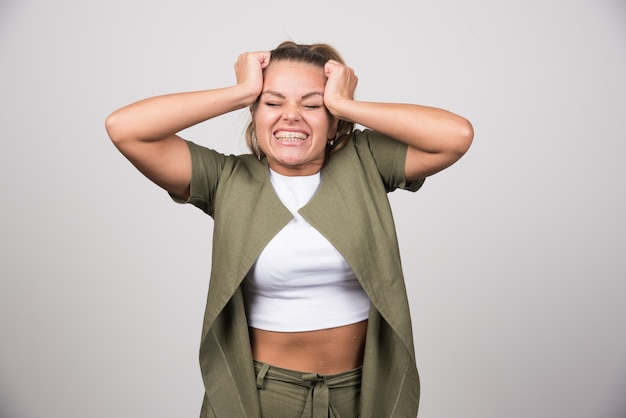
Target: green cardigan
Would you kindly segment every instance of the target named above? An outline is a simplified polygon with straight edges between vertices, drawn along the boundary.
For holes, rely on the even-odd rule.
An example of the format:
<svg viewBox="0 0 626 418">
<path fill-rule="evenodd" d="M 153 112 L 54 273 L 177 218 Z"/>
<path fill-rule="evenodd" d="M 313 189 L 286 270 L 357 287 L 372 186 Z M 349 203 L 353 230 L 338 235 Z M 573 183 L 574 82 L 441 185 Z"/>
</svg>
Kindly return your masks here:
<svg viewBox="0 0 626 418">
<path fill-rule="evenodd" d="M 361 418 L 414 418 L 417 414 L 420 387 L 414 352 L 412 329 L 395 228 L 387 193 L 398 188 L 417 191 L 425 180 L 407 183 L 404 178 L 406 146 L 369 130 L 354 132 L 346 146 L 331 156 L 322 171 L 320 187 L 310 201 L 299 211 L 306 220 L 329 240 L 345 258 L 372 302 L 367 332 L 361 393 Z M 268 242 L 291 220 L 292 216 L 279 200 L 270 182 L 267 162 L 252 155 L 224 155 L 189 142 L 193 169 L 190 197 L 186 200 L 214 218 L 212 267 L 200 348 L 200 365 L 206 391 L 200 418 L 256 418 L 260 416 L 247 324 L 240 283 Z"/>
</svg>

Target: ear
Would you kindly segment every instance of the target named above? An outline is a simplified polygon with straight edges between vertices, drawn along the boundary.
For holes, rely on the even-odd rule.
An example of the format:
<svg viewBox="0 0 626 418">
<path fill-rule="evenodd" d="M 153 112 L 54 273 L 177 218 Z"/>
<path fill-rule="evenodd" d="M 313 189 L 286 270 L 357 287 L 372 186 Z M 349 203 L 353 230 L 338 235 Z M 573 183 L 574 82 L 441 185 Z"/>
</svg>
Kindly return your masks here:
<svg viewBox="0 0 626 418">
<path fill-rule="evenodd" d="M 328 132 L 327 139 L 335 139 L 335 138 L 337 134 L 339 120 L 336 117 L 332 116 L 329 119 L 329 127 Z"/>
</svg>

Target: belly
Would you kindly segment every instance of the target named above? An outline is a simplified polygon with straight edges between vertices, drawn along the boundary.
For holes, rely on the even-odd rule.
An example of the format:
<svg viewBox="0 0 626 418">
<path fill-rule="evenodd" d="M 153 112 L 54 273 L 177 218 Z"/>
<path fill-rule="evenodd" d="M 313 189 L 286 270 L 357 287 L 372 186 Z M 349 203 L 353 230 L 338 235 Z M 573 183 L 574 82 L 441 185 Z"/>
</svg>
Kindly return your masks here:
<svg viewBox="0 0 626 418">
<path fill-rule="evenodd" d="M 367 320 L 339 327 L 320 330 L 301 332 L 283 332 L 267 331 L 254 328 L 250 328 L 250 337 L 253 359 L 278 367 L 310 373 L 325 374 L 334 374 L 358 368 L 362 365 L 367 325 Z"/>
</svg>

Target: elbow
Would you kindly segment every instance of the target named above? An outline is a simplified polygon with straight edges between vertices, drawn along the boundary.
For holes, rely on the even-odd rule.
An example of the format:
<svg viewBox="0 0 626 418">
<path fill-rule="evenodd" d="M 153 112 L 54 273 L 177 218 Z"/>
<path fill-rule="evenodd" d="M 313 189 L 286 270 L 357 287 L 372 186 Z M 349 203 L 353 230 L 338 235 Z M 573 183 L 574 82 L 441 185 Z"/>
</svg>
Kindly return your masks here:
<svg viewBox="0 0 626 418">
<path fill-rule="evenodd" d="M 115 111 L 108 116 L 105 120 L 105 129 L 111 141 L 117 146 L 124 141 L 124 139 L 128 136 L 124 127 L 125 125 L 122 121 L 118 111 Z"/>
<path fill-rule="evenodd" d="M 105 129 L 109 137 L 114 144 L 119 140 L 120 134 L 119 136 L 119 131 L 117 117 L 115 112 L 111 113 L 105 120 Z"/>
<path fill-rule="evenodd" d="M 473 141 L 474 135 L 474 130 L 472 125 L 470 121 L 462 117 L 458 122 L 457 127 L 457 132 L 455 136 L 457 139 L 455 142 L 455 152 L 460 156 L 464 155 L 469 149 Z"/>
</svg>

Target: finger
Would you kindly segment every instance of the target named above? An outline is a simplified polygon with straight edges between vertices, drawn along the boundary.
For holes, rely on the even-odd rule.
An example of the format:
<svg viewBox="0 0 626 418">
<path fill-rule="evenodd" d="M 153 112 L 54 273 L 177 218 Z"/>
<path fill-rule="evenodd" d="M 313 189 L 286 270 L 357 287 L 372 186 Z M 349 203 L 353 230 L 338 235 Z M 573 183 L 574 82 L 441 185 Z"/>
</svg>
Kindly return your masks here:
<svg viewBox="0 0 626 418">
<path fill-rule="evenodd" d="M 338 64 L 340 65 L 337 61 L 331 60 L 330 60 L 326 62 L 324 66 L 324 72 L 326 77 L 329 77 L 334 71 L 338 66 Z"/>
<path fill-rule="evenodd" d="M 271 53 L 268 51 L 264 51 L 260 53 L 259 61 L 261 65 L 261 68 L 266 68 L 269 64 L 271 57 Z"/>
</svg>

